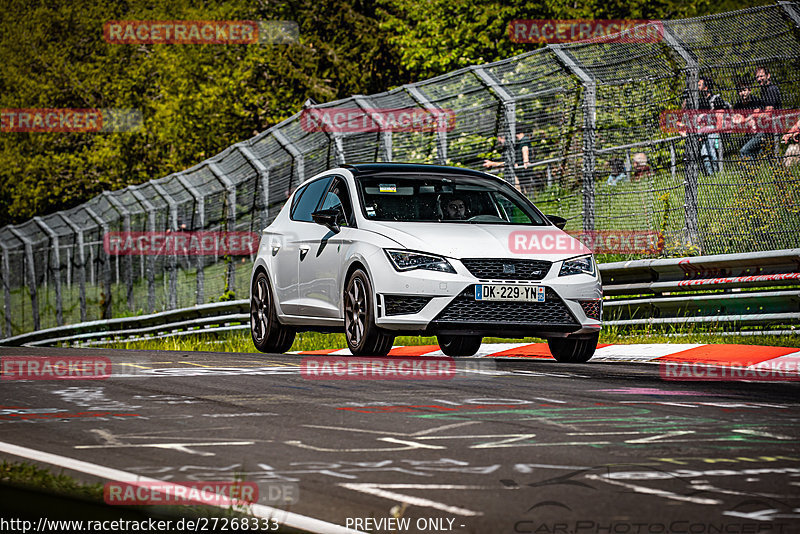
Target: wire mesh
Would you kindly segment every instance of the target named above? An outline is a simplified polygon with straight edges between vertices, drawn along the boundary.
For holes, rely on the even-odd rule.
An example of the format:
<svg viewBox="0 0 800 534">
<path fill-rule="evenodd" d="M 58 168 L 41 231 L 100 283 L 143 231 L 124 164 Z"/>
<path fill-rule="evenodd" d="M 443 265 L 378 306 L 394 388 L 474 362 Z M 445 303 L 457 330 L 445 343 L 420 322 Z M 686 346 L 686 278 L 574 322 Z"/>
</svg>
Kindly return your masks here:
<svg viewBox="0 0 800 534">
<path fill-rule="evenodd" d="M 758 98 L 767 89 L 756 81 L 757 69 L 764 69 L 780 92 L 782 109 L 800 108 L 800 10 L 797 3 L 782 3 L 694 19 L 663 22 L 663 38 L 648 42 L 621 42 L 603 39 L 546 47 L 488 65 L 472 67 L 382 93 L 312 106 L 272 128 L 181 173 L 101 195 L 73 209 L 0 229 L 0 335 L 7 336 L 60 324 L 157 311 L 247 296 L 253 256 L 168 254 L 128 256 L 111 253 L 103 243 L 109 232 L 259 232 L 273 220 L 291 193 L 304 180 L 342 163 L 397 161 L 456 165 L 498 174 L 529 196 L 544 212 L 567 218 L 567 230 L 632 231 L 657 232 L 664 242 L 663 255 L 733 253 L 797 247 L 800 224 L 800 160 L 787 157 L 780 133 L 766 133 L 755 141 L 752 133 L 682 134 L 663 128 L 663 111 L 695 108 L 699 104 L 698 80 L 710 81 L 722 100 L 731 105 L 739 103 L 744 85 Z M 404 110 L 444 114 L 452 119 L 446 128 L 404 128 L 385 124 L 385 118 Z M 344 112 L 356 126 L 335 130 L 309 127 L 308 112 Z"/>
</svg>

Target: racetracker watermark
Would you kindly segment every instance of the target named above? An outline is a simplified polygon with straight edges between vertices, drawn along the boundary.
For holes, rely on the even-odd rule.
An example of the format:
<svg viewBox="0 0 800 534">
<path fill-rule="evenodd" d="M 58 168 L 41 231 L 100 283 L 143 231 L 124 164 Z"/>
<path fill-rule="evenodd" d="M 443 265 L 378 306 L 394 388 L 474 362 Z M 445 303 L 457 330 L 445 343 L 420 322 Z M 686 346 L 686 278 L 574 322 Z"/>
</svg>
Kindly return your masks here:
<svg viewBox="0 0 800 534">
<path fill-rule="evenodd" d="M 456 362 L 450 357 L 420 357 L 400 358 L 384 357 L 320 356 L 305 357 L 300 363 L 301 375 L 305 378 L 311 380 L 448 380 L 454 378 L 457 372 Z"/>
<path fill-rule="evenodd" d="M 663 237 L 658 232 L 650 231 L 578 231 L 566 232 L 559 230 L 545 229 L 541 230 L 526 230 L 514 231 L 509 234 L 508 241 L 509 251 L 518 254 L 558 254 L 619 253 L 658 254 L 664 247 Z"/>
<path fill-rule="evenodd" d="M 247 505 L 262 501 L 274 504 L 297 504 L 299 495 L 299 488 L 297 484 L 283 482 L 277 483 L 258 484 L 254 482 L 238 481 L 208 481 L 154 482 L 114 482 L 105 483 L 103 493 L 105 503 L 111 505 L 205 505 L 216 506 Z"/>
<path fill-rule="evenodd" d="M 700 134 L 723 133 L 740 133 L 744 134 L 761 133 L 787 133 L 800 121 L 800 110 L 786 109 L 754 113 L 752 111 L 744 113 L 740 110 L 733 111 L 725 110 L 716 111 L 704 110 L 670 110 L 662 111 L 660 115 L 660 125 L 662 132 L 671 134 L 678 133 L 693 133 Z"/>
<path fill-rule="evenodd" d="M 106 357 L 89 356 L 71 357 L 39 357 L 17 356 L 5 356 L 0 359 L 2 361 L 0 377 L 1 380 L 87 380 L 106 379 L 110 377 L 112 370 L 112 365 L 110 359 Z"/>
<path fill-rule="evenodd" d="M 582 19 L 560 20 L 525 20 L 517 19 L 510 22 L 508 29 L 509 37 L 512 42 L 519 43 L 563 43 L 588 40 L 601 40 L 605 43 L 653 43 L 662 41 L 664 37 L 664 29 L 662 21 L 652 20 L 600 20 Z"/>
<path fill-rule="evenodd" d="M 769 382 L 800 381 L 800 360 L 775 360 L 752 365 L 743 365 L 732 362 L 718 366 L 696 362 L 660 362 L 660 375 L 662 379 L 676 381 L 764 381 Z"/>
<path fill-rule="evenodd" d="M 613 231 L 591 231 L 567 232 L 573 237 L 579 240 L 595 254 L 605 253 L 618 254 L 658 254 L 663 250 L 664 244 L 663 234 L 653 231 Z"/>
<path fill-rule="evenodd" d="M 259 235 L 252 232 L 231 232 L 197 231 L 195 232 L 109 232 L 104 235 L 103 243 L 105 252 L 110 255 L 221 255 L 244 256 L 255 254 L 259 247 Z"/>
<path fill-rule="evenodd" d="M 300 124 L 305 132 L 350 133 L 381 132 L 448 132 L 454 130 L 456 123 L 456 113 L 450 109 L 429 110 L 417 108 L 310 108 L 302 111 L 300 117 Z"/>
<path fill-rule="evenodd" d="M 128 21 L 109 21 L 104 24 L 103 29 L 104 40 L 110 44 L 282 44 L 297 43 L 299 38 L 299 25 L 293 21 L 257 21 L 239 20 L 233 21 L 205 20 L 130 20 Z"/>
<path fill-rule="evenodd" d="M 18 108 L 16 109 L 0 109 L 0 131 L 16 133 L 24 132 L 33 133 L 101 133 L 129 132 L 139 130 L 143 125 L 142 113 L 138 110 L 132 109 L 81 109 L 59 108 Z"/>
</svg>

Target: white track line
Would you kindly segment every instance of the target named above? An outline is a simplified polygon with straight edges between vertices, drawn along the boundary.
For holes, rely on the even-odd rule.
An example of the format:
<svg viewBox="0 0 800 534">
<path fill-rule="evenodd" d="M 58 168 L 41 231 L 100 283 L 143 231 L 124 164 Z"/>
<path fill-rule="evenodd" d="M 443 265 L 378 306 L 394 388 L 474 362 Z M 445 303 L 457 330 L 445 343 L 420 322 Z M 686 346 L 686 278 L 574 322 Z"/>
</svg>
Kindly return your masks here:
<svg viewBox="0 0 800 534">
<path fill-rule="evenodd" d="M 13 455 L 100 477 L 104 479 L 121 482 L 169 484 L 170 483 L 103 466 L 4 442 L 0 442 L 0 451 Z M 299 529 L 322 534 L 365 534 L 365 533 L 306 516 L 263 505 L 254 504 L 249 506 L 252 515 L 262 518 L 273 518 L 281 524 Z M 224 509 L 228 505 L 219 505 Z"/>
</svg>

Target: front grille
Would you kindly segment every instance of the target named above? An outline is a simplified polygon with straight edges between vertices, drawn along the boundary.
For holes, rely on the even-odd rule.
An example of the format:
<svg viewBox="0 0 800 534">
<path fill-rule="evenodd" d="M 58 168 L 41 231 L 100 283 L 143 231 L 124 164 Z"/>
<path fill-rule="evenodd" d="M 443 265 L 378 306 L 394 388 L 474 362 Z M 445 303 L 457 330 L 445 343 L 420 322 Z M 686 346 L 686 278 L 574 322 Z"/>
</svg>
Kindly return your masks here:
<svg viewBox="0 0 800 534">
<path fill-rule="evenodd" d="M 510 280 L 540 280 L 544 278 L 553 263 L 543 260 L 509 259 L 462 259 L 461 261 L 474 277 L 481 279 Z"/>
<path fill-rule="evenodd" d="M 419 313 L 431 299 L 433 297 L 417 296 L 391 295 L 384 295 L 385 313 L 386 316 L 413 314 Z"/>
<path fill-rule="evenodd" d="M 577 325 L 577 322 L 559 296 L 550 288 L 546 288 L 545 302 L 482 301 L 475 300 L 475 285 L 467 288 L 440 312 L 433 322 L 440 323 L 469 323 L 515 325 Z"/>
<path fill-rule="evenodd" d="M 587 317 L 597 320 L 601 320 L 602 312 L 602 301 L 599 299 L 595 299 L 591 300 L 583 300 L 579 301 L 582 308 Z"/>
</svg>

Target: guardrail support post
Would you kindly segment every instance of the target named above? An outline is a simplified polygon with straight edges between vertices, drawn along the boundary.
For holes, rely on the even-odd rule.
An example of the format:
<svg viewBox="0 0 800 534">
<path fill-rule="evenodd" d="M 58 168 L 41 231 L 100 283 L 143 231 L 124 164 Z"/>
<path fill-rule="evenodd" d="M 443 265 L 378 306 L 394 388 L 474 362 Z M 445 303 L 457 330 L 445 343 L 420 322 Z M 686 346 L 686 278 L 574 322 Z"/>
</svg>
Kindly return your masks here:
<svg viewBox="0 0 800 534">
<path fill-rule="evenodd" d="M 686 138 L 685 179 L 685 197 L 684 201 L 686 237 L 689 243 L 702 247 L 699 228 L 698 204 L 699 172 L 701 156 L 698 135 L 690 130 Z M 679 42 L 672 33 L 667 24 L 662 24 L 664 40 L 669 46 L 684 62 L 686 66 L 686 80 L 688 99 L 687 108 L 691 110 L 697 110 L 699 98 L 698 88 L 699 72 L 699 66 L 696 59 Z"/>
<path fill-rule="evenodd" d="M 122 259 L 125 273 L 126 283 L 126 298 L 128 309 L 135 312 L 135 307 L 133 295 L 133 262 L 130 255 L 125 255 Z M 106 191 L 101 194 L 112 204 L 118 213 L 122 216 L 123 224 L 123 230 L 129 235 L 131 231 L 131 223 L 130 212 L 123 206 L 121 202 L 117 199 L 110 192 Z"/>
<path fill-rule="evenodd" d="M 9 231 L 24 244 L 26 268 L 25 272 L 29 285 L 29 292 L 31 300 L 34 330 L 40 330 L 40 318 L 37 293 L 37 286 L 36 282 L 34 258 L 31 240 L 12 226 L 8 226 Z"/>
<path fill-rule="evenodd" d="M 504 175 L 507 181 L 516 186 L 521 186 L 516 175 L 515 163 L 523 164 L 523 162 L 515 162 L 516 126 L 516 102 L 513 96 L 495 79 L 493 75 L 486 71 L 481 67 L 477 67 L 473 71 L 484 86 L 485 85 L 497 98 L 503 107 L 503 114 L 504 118 L 503 125 L 503 134 L 506 138 L 506 142 L 504 146 Z"/>
<path fill-rule="evenodd" d="M 148 312 L 152 314 L 155 310 L 155 289 L 154 285 L 155 261 L 155 255 L 149 254 L 146 260 L 147 265 L 145 274 L 148 290 Z M 155 208 L 147 199 L 143 194 L 134 187 L 129 188 L 131 193 L 137 200 L 146 212 L 148 221 L 148 231 L 152 234 L 156 233 Z"/>
<path fill-rule="evenodd" d="M 297 184 L 302 183 L 305 179 L 304 156 L 285 135 L 276 128 L 273 134 L 274 138 L 281 146 L 285 150 L 290 154 L 294 163 L 293 167 L 294 167 L 298 181 Z M 290 181 L 289 188 L 291 191 L 292 185 Z"/>
<path fill-rule="evenodd" d="M 196 203 L 198 217 L 200 221 L 200 228 L 202 231 L 205 227 L 205 211 L 204 196 L 184 175 L 178 174 L 174 176 L 193 197 Z M 197 258 L 196 289 L 196 304 L 203 304 L 205 300 L 204 293 L 204 265 L 203 256 L 198 253 Z"/>
<path fill-rule="evenodd" d="M 422 92 L 419 88 L 414 85 L 406 85 L 404 87 L 412 98 L 427 111 L 434 115 L 437 119 L 436 123 L 437 143 L 437 154 L 436 161 L 438 164 L 445 165 L 447 161 L 447 131 L 443 121 L 445 118 L 440 108 L 431 102 Z"/>
<path fill-rule="evenodd" d="M 219 167 L 216 163 L 209 163 L 209 169 L 219 181 L 225 186 L 227 193 L 227 202 L 228 206 L 227 215 L 227 229 L 228 233 L 236 231 L 236 209 L 237 204 L 236 195 L 236 186 Z M 232 257 L 228 254 L 229 260 L 227 266 L 227 286 L 229 291 L 235 291 L 235 263 Z"/>
<path fill-rule="evenodd" d="M 260 192 L 262 204 L 261 222 L 258 231 L 260 237 L 261 232 L 267 225 L 269 221 L 269 170 L 253 153 L 248 147 L 238 144 L 236 147 L 252 168 L 256 171 L 257 177 L 257 187 Z"/>
<path fill-rule="evenodd" d="M 800 14 L 794 2 L 779 1 L 778 3 L 783 9 L 791 19 L 798 28 L 800 28 Z"/>
<path fill-rule="evenodd" d="M 79 298 L 80 314 L 80 322 L 86 322 L 86 292 L 85 281 L 86 283 L 85 268 L 84 233 L 82 228 L 66 216 L 63 212 L 57 213 L 61 218 L 72 230 L 76 234 L 77 248 L 77 253 L 76 253 L 78 269 Z"/>
<path fill-rule="evenodd" d="M 8 247 L 4 243 L 0 242 L 0 249 L 2 252 L 2 257 L 0 265 L 0 274 L 2 278 L 4 301 L 4 325 L 5 337 L 11 337 L 12 334 L 10 312 L 10 264 L 8 254 Z"/>
<path fill-rule="evenodd" d="M 359 108 L 369 115 L 372 120 L 380 126 L 380 133 L 384 152 L 383 155 L 384 161 L 391 162 L 393 155 L 392 132 L 391 128 L 387 129 L 384 128 L 384 120 L 377 118 L 379 114 L 375 112 L 375 108 L 368 97 L 361 95 L 357 95 L 353 97 L 356 104 Z"/>
<path fill-rule="evenodd" d="M 169 257 L 169 286 L 166 304 L 167 309 L 170 310 L 177 308 L 177 255 L 174 251 Z M 169 212 L 169 217 L 168 228 L 174 232 L 178 231 L 178 208 L 177 203 L 164 188 L 161 184 L 155 182 L 151 182 L 154 189 L 168 204 Z"/>
<path fill-rule="evenodd" d="M 580 79 L 584 89 L 583 108 L 583 231 L 591 231 L 595 230 L 595 191 L 596 143 L 595 137 L 596 129 L 596 82 L 588 73 L 578 66 L 571 56 L 558 45 L 550 45 L 556 56 L 571 73 Z"/>
<path fill-rule="evenodd" d="M 102 316 L 103 319 L 112 319 L 112 304 L 111 281 L 111 256 L 105 249 L 105 245 L 102 246 L 104 259 L 103 266 L 103 283 L 104 287 L 103 291 L 104 297 Z M 99 226 L 104 236 L 108 233 L 108 224 L 88 206 L 84 208 L 86 212 Z"/>
<path fill-rule="evenodd" d="M 48 235 L 53 253 L 51 264 L 54 274 L 54 281 L 56 300 L 56 322 L 58 326 L 63 326 L 63 304 L 60 271 L 61 271 L 60 260 L 60 245 L 58 235 L 38 216 L 33 218 L 34 222 Z"/>
</svg>

